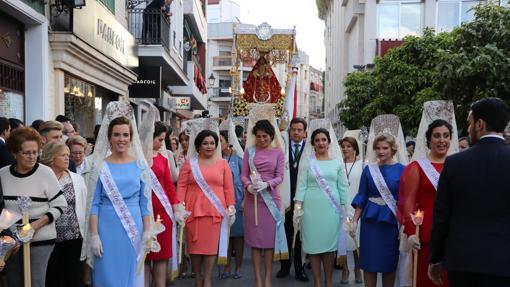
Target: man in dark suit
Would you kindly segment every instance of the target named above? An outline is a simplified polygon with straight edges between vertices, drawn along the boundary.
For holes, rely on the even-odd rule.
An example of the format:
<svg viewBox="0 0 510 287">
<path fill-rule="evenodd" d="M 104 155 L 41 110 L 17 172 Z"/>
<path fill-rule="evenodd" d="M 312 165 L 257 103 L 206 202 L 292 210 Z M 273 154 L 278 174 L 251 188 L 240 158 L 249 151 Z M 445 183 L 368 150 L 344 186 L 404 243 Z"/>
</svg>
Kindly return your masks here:
<svg viewBox="0 0 510 287">
<path fill-rule="evenodd" d="M 5 143 L 9 136 L 10 132 L 10 124 L 8 119 L 4 117 L 0 117 L 0 168 L 14 163 L 14 158 L 11 153 L 7 148 L 6 143 Z"/>
<path fill-rule="evenodd" d="M 293 234 L 294 232 L 292 216 L 293 216 L 294 203 L 292 199 L 294 198 L 296 190 L 296 185 L 300 159 L 304 148 L 305 143 L 307 123 L 303 118 L 295 118 L 290 122 L 289 133 L 289 163 L 291 187 L 291 203 L 290 210 L 286 212 L 285 227 L 289 251 L 292 247 Z M 294 261 L 295 278 L 300 281 L 308 282 L 309 280 L 302 265 L 301 250 L 301 243 L 298 235 L 296 239 L 295 248 L 289 252 L 293 255 Z M 279 278 L 283 278 L 289 275 L 291 264 L 291 260 L 281 260 L 281 268 L 275 277 Z"/>
<path fill-rule="evenodd" d="M 439 181 L 433 212 L 433 222 L 430 247 L 429 276 L 434 283 L 442 282 L 441 276 L 443 269 L 447 270 L 450 287 L 510 287 L 510 188 L 508 184 L 510 173 L 510 146 L 506 145 L 502 136 L 505 126 L 510 120 L 510 108 L 498 98 L 485 98 L 472 104 L 468 119 L 470 136 L 473 146 L 469 149 L 451 156 L 446 159 Z"/>
</svg>

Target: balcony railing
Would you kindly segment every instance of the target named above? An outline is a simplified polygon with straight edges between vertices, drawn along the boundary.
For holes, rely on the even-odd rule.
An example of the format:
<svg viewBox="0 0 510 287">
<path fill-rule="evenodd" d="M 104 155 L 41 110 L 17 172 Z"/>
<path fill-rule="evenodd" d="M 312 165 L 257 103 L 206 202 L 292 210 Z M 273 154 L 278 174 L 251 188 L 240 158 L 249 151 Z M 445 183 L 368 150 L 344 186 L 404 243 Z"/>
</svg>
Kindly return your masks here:
<svg viewBox="0 0 510 287">
<path fill-rule="evenodd" d="M 210 88 L 212 91 L 211 97 L 231 97 L 231 94 L 229 92 L 229 88 L 227 87 L 223 87 L 225 88 Z"/>
<path fill-rule="evenodd" d="M 170 20 L 160 9 L 154 9 L 132 8 L 128 10 L 128 20 L 129 30 L 136 40 L 138 44 L 149 45 L 162 45 L 168 50 L 170 46 Z"/>
</svg>

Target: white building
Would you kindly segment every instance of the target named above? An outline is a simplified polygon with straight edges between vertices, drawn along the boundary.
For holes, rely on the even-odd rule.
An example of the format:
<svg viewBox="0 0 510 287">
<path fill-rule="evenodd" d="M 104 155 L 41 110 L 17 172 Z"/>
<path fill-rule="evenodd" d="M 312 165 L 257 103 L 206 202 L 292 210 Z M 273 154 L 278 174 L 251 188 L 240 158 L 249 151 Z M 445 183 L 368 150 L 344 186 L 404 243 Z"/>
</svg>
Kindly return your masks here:
<svg viewBox="0 0 510 287">
<path fill-rule="evenodd" d="M 325 0 L 317 1 L 319 17 L 325 21 L 325 39 L 326 53 L 325 84 L 324 88 L 325 96 L 325 115 L 333 121 L 337 133 L 343 134 L 343 128 L 340 122 L 337 104 L 345 98 L 343 82 L 347 74 L 357 69 L 367 69 L 374 63 L 374 57 L 383 55 L 390 48 L 400 45 L 404 36 L 410 35 L 419 35 L 424 27 L 431 27 L 438 31 L 449 31 L 464 21 L 468 21 L 474 17 L 473 11 L 468 11 L 478 4 L 487 1 L 469 0 Z"/>
<path fill-rule="evenodd" d="M 324 112 L 323 108 L 324 100 L 323 77 L 323 72 L 311 66 L 310 67 L 310 73 L 309 71 L 310 79 L 310 87 L 309 92 L 310 90 L 309 107 L 308 106 L 309 113 L 309 119 L 320 118 L 324 118 Z"/>
<path fill-rule="evenodd" d="M 211 76 L 215 79 L 213 85 L 208 87 L 208 93 L 209 103 L 208 108 L 211 115 L 215 117 L 222 116 L 227 116 L 230 111 L 232 100 L 230 89 L 232 85 L 232 78 L 230 72 L 233 65 L 232 55 L 233 47 L 233 32 L 236 25 L 239 25 L 240 9 L 239 5 L 235 2 L 231 0 L 209 0 L 208 5 L 208 43 L 207 60 L 208 58 L 207 73 L 209 79 Z M 244 63 L 245 65 L 240 68 L 241 78 L 245 81 L 253 65 L 253 63 Z"/>
<path fill-rule="evenodd" d="M 213 23 L 236 22 L 240 22 L 239 17 L 240 19 L 240 8 L 239 4 L 232 0 L 208 0 L 207 21 L 209 23 Z"/>
<path fill-rule="evenodd" d="M 296 116 L 307 119 L 309 118 L 309 106 L 310 82 L 310 74 L 309 55 L 303 51 L 298 51 L 298 58 L 299 60 L 298 64 L 297 87 L 297 93 L 298 91 L 297 99 L 296 108 L 297 106 Z"/>
</svg>

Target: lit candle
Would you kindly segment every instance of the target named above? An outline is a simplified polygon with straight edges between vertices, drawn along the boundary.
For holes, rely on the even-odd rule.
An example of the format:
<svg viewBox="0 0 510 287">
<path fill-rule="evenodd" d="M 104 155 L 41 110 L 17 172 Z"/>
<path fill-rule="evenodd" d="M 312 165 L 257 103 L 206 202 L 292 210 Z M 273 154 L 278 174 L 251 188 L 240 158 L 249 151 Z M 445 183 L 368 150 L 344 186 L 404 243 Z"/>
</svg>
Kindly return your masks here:
<svg viewBox="0 0 510 287">
<path fill-rule="evenodd" d="M 411 213 L 411 218 L 416 227 L 416 231 L 415 234 L 417 239 L 419 240 L 420 228 L 423 222 L 424 212 L 418 209 L 417 211 L 412 214 Z M 413 285 L 411 286 L 416 287 L 417 285 L 417 272 L 418 254 L 417 250 L 412 250 L 414 251 L 413 266 Z"/>
<path fill-rule="evenodd" d="M 22 226 L 20 235 L 23 237 L 25 237 L 32 228 L 30 224 L 26 224 Z"/>
</svg>

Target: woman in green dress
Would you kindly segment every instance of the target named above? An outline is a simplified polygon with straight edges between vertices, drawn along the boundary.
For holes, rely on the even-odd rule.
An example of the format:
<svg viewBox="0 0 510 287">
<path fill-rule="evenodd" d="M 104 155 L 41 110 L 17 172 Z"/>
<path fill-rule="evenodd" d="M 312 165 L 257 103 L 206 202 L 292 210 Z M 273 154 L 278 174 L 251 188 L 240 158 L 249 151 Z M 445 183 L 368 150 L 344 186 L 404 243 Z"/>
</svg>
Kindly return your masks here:
<svg viewBox="0 0 510 287">
<path fill-rule="evenodd" d="M 303 251 L 309 255 L 314 278 L 314 287 L 321 287 L 321 263 L 324 269 L 326 286 L 332 287 L 332 276 L 335 256 L 335 252 L 340 256 L 346 254 L 346 236 L 342 225 L 345 218 L 345 207 L 348 185 L 343 163 L 336 138 L 332 141 L 333 133 L 324 128 L 319 128 L 314 130 L 308 140 L 308 152 L 303 153 L 306 157 L 302 158 L 305 162 L 299 172 L 296 196 L 294 198 L 295 203 L 294 220 L 295 228 L 301 228 Z M 329 121 L 320 120 L 322 124 L 316 124 L 320 127 L 330 126 Z M 314 125 L 313 120 L 310 126 Z"/>
</svg>

